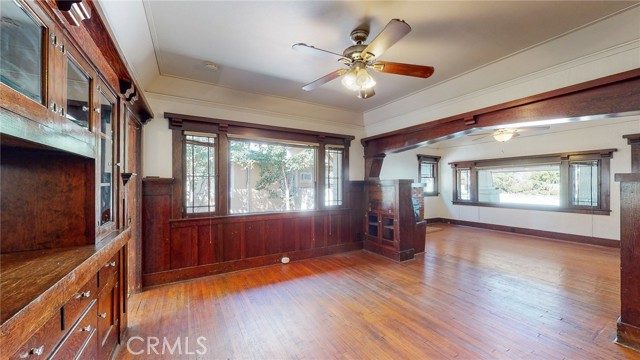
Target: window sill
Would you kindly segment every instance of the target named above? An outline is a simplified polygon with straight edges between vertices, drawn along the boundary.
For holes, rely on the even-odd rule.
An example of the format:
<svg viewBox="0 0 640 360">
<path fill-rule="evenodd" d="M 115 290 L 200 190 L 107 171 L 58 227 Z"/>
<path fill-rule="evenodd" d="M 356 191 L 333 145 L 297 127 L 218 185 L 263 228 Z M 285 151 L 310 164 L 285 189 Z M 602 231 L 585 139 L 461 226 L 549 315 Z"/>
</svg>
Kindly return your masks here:
<svg viewBox="0 0 640 360">
<path fill-rule="evenodd" d="M 548 206 L 518 205 L 520 204 L 499 204 L 485 203 L 466 201 L 452 201 L 452 204 L 457 205 L 488 207 L 512 209 L 527 210 L 541 211 L 560 212 L 573 213 L 597 215 L 604 215 L 609 216 L 612 210 L 606 209 L 578 208 L 567 208 Z"/>
</svg>

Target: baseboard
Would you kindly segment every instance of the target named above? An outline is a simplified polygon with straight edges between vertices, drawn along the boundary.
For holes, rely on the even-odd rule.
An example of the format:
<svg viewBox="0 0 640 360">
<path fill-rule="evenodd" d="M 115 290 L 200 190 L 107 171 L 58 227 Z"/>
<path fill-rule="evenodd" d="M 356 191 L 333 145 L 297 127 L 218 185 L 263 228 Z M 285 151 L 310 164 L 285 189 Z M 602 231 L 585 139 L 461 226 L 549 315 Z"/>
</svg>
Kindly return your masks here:
<svg viewBox="0 0 640 360">
<path fill-rule="evenodd" d="M 637 351 L 640 351 L 640 328 L 636 326 L 622 322 L 623 321 L 619 318 L 617 322 L 617 337 L 615 342 L 619 344 L 630 348 Z"/>
<path fill-rule="evenodd" d="M 281 258 L 285 255 L 289 257 L 291 261 L 295 261 L 304 259 L 358 250 L 362 250 L 363 244 L 361 241 L 313 249 L 302 250 L 298 251 L 256 257 L 238 260 L 198 266 L 153 273 L 143 274 L 142 279 L 143 289 L 154 286 L 214 275 L 264 266 L 278 264 L 281 262 Z"/>
<path fill-rule="evenodd" d="M 492 224 L 444 218 L 429 218 L 427 221 L 427 226 L 433 223 L 447 223 L 457 225 L 473 227 L 498 231 L 541 237 L 564 241 L 601 246 L 617 248 L 620 248 L 620 241 L 610 239 L 594 237 L 548 231 Z"/>
</svg>

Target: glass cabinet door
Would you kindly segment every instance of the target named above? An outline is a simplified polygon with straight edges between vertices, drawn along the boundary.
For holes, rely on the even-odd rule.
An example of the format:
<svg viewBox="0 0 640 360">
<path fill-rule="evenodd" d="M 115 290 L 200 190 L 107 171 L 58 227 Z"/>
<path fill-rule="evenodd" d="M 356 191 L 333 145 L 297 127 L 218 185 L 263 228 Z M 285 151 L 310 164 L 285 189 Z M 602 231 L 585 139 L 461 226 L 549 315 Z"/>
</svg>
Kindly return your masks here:
<svg viewBox="0 0 640 360">
<path fill-rule="evenodd" d="M 66 93 L 66 118 L 77 125 L 89 131 L 90 125 L 89 121 L 91 93 L 91 79 L 71 57 L 67 57 Z"/>
<path fill-rule="evenodd" d="M 116 112 L 116 97 L 108 91 L 103 86 L 99 86 L 97 92 L 99 107 L 96 126 L 97 148 L 98 151 L 96 160 L 98 184 L 97 205 L 97 214 L 99 230 L 98 235 L 108 230 L 112 229 L 115 223 L 116 207 L 114 201 L 115 186 L 114 145 L 114 127 Z"/>
<path fill-rule="evenodd" d="M 43 44 L 45 37 L 45 27 L 18 2 L 12 1 L 2 1 L 0 8 L 0 78 L 2 83 L 19 92 L 38 103 L 43 104 L 44 94 L 44 85 L 43 72 L 44 67 Z"/>
</svg>

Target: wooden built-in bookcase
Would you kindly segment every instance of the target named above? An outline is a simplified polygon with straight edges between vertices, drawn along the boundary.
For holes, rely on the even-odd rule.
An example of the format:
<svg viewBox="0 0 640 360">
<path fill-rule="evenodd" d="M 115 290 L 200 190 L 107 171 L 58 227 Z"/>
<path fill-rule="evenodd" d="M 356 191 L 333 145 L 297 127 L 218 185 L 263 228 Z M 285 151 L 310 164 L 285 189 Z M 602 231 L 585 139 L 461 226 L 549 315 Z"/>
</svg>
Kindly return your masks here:
<svg viewBox="0 0 640 360">
<path fill-rule="evenodd" d="M 425 230 L 426 222 L 416 216 L 412 199 L 412 180 L 378 180 L 368 179 L 365 185 L 365 212 L 364 216 L 365 228 L 365 234 L 364 249 L 387 257 L 397 261 L 403 261 L 413 259 L 416 253 L 424 252 Z"/>
<path fill-rule="evenodd" d="M 151 116 L 145 101 L 135 91 L 135 86 L 91 1 L 19 1 L 2 3 L 3 33 L 3 76 L 0 85 L 0 220 L 0 358 L 109 359 L 124 337 L 127 326 L 127 294 L 137 288 L 132 274 L 140 267 L 135 254 L 140 231 L 139 215 L 140 179 L 134 175 L 140 168 L 141 127 Z M 78 10 L 89 17 L 85 21 L 72 21 Z"/>
</svg>

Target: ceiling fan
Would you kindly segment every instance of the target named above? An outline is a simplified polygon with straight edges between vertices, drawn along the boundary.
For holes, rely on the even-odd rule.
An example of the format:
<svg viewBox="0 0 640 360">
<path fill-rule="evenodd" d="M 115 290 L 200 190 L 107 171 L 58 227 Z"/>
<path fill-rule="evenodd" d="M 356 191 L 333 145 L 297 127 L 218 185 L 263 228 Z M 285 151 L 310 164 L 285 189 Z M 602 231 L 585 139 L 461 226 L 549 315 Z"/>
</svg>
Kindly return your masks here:
<svg viewBox="0 0 640 360">
<path fill-rule="evenodd" d="M 316 55 L 322 55 L 330 57 L 344 64 L 346 68 L 339 69 L 324 76 L 306 85 L 302 89 L 306 91 L 310 91 L 343 75 L 342 84 L 349 89 L 358 93 L 358 97 L 364 99 L 372 97 L 375 93 L 374 87 L 376 82 L 367 71 L 367 67 L 378 72 L 424 78 L 429 78 L 434 72 L 434 67 L 382 61 L 376 61 L 383 53 L 411 31 L 411 27 L 406 22 L 393 18 L 380 33 L 368 44 L 364 44 L 369 34 L 368 29 L 361 27 L 357 28 L 351 32 L 350 36 L 355 45 L 350 46 L 344 50 L 342 55 L 302 43 L 293 44 L 292 49 Z"/>
<path fill-rule="evenodd" d="M 505 142 L 510 140 L 511 138 L 519 136 L 523 132 L 533 130 L 546 130 L 550 128 L 549 126 L 525 126 L 527 127 L 513 128 L 501 128 L 494 130 L 490 132 L 480 132 L 476 133 L 468 134 L 468 136 L 480 136 L 472 141 L 480 140 L 487 137 L 492 136 L 496 141 L 501 142 Z"/>
</svg>

